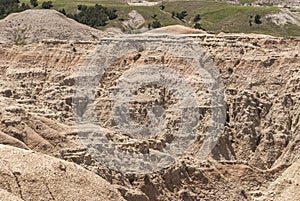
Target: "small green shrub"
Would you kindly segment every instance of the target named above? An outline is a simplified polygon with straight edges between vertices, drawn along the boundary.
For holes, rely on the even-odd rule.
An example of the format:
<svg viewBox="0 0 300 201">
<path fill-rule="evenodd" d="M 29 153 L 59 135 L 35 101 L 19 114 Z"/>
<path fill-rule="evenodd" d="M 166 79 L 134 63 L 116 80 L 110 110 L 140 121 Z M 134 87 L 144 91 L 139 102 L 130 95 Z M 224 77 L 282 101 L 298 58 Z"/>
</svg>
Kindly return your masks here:
<svg viewBox="0 0 300 201">
<path fill-rule="evenodd" d="M 42 3 L 42 8 L 45 9 L 50 9 L 52 6 L 53 8 L 52 1 L 47 1 Z"/>
</svg>

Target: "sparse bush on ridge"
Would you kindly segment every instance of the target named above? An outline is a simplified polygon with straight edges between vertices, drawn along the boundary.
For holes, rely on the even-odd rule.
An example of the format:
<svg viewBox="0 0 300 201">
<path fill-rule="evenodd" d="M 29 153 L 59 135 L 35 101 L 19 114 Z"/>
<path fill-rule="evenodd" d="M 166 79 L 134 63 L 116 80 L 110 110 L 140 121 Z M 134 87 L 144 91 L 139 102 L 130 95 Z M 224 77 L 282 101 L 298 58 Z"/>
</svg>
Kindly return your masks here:
<svg viewBox="0 0 300 201">
<path fill-rule="evenodd" d="M 148 29 L 154 28 L 155 29 L 156 28 L 160 28 L 162 26 L 158 19 L 155 19 L 153 22 L 148 24 Z"/>
<path fill-rule="evenodd" d="M 59 12 L 65 15 L 66 15 L 66 12 L 64 8 L 60 10 L 59 11 Z"/>
<path fill-rule="evenodd" d="M 200 23 L 195 23 L 194 26 L 195 29 L 202 29 Z"/>
<path fill-rule="evenodd" d="M 12 22 L 11 24 L 10 22 L 6 31 L 9 33 L 9 38 L 14 45 L 25 45 L 27 44 L 27 40 L 29 37 L 29 32 L 31 28 L 31 27 L 19 25 L 17 26 Z"/>
<path fill-rule="evenodd" d="M 157 20 L 154 20 L 151 25 L 153 29 L 154 28 L 160 28 L 161 27 L 161 23 Z"/>
</svg>

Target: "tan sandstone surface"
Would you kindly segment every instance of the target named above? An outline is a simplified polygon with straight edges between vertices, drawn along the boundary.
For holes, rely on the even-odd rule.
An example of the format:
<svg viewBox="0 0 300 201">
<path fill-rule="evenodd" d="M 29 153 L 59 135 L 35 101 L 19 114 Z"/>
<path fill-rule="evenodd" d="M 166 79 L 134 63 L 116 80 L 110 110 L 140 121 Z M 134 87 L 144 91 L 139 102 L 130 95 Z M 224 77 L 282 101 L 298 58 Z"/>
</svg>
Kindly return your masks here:
<svg viewBox="0 0 300 201">
<path fill-rule="evenodd" d="M 179 161 L 167 168 L 148 174 L 127 174 L 109 169 L 95 159 L 81 143 L 77 136 L 77 129 L 74 123 L 73 100 L 75 79 L 79 76 L 79 70 L 89 56 L 102 41 L 96 39 L 92 41 L 85 37 L 69 42 L 66 37 L 60 38 L 61 33 L 54 28 L 58 32 L 51 36 L 52 40 L 41 40 L 21 46 L 13 45 L 4 40 L 0 47 L 0 143 L 6 145 L 0 145 L 0 199 L 15 200 L 14 196 L 21 200 L 75 200 L 79 196 L 84 196 L 81 200 L 114 200 L 145 201 L 182 200 L 186 201 L 205 200 L 288 200 L 299 197 L 300 123 L 300 38 L 287 39 L 261 35 L 229 34 L 193 34 L 185 36 L 199 44 L 204 50 L 210 54 L 214 64 L 220 73 L 225 86 L 225 98 L 227 109 L 225 128 L 217 145 L 205 161 L 197 160 L 198 147 L 201 143 L 201 137 L 197 138 L 196 142 Z M 182 74 L 198 93 L 203 105 L 203 114 L 208 116 L 203 118 L 199 133 L 205 131 L 205 123 L 210 114 L 209 105 L 210 101 L 202 81 L 192 74 L 189 64 L 174 56 L 166 54 L 163 61 L 160 54 L 142 51 L 125 55 L 117 60 L 107 71 L 96 90 L 99 92 L 97 110 L 100 124 L 111 141 L 122 144 L 121 148 L 140 152 L 149 151 L 158 151 L 168 143 L 168 139 L 159 136 L 148 142 L 136 141 L 132 143 L 129 138 L 118 131 L 112 120 L 110 102 L 108 94 L 110 88 L 114 86 L 119 77 L 135 69 L 140 65 L 165 63 Z M 161 95 L 162 88 L 157 86 L 143 89 L 143 94 L 138 93 L 132 105 L 132 114 L 136 121 L 143 124 L 147 121 L 147 116 L 141 117 L 141 110 L 146 112 L 156 99 L 162 107 L 170 108 L 170 119 L 176 122 L 176 100 L 172 98 L 172 94 Z M 157 40 L 165 41 L 173 36 L 150 33 Z M 0 27 L 1 38 L 8 38 Z M 70 29 L 80 32 L 77 25 Z M 118 40 L 119 36 L 115 36 L 111 43 Z M 172 130 L 177 124 L 167 128 Z M 91 30 L 102 35 L 101 31 Z"/>
<path fill-rule="evenodd" d="M 7 189 L 12 194 L 18 195 L 23 200 L 97 200 L 101 201 L 124 200 L 114 187 L 102 178 L 84 169 L 78 165 L 40 154 L 33 153 L 32 151 L 26 151 L 22 149 L 15 148 L 8 146 L 0 145 L 1 156 L 0 154 L 1 184 L 1 188 Z"/>
</svg>

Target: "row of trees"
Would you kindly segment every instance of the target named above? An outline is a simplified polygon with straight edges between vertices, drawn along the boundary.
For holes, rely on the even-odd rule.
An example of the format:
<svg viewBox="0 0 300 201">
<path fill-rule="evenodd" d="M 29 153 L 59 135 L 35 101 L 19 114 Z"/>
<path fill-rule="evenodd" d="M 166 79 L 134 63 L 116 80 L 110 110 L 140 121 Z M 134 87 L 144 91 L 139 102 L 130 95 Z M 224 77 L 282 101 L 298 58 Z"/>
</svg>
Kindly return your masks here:
<svg viewBox="0 0 300 201">
<path fill-rule="evenodd" d="M 71 18 L 72 18 L 81 23 L 86 24 L 93 27 L 101 26 L 105 26 L 106 25 L 108 20 L 112 20 L 116 18 L 117 18 L 116 10 L 107 8 L 97 4 L 94 6 L 78 5 L 78 10 L 81 11 L 77 14 L 67 14 L 65 10 L 63 9 L 59 12 L 61 12 Z M 20 12 L 31 8 L 28 4 L 22 3 L 21 4 L 19 0 L 0 0 L 0 19 L 5 17 L 11 13 L 18 12 Z M 41 7 L 45 9 L 49 9 L 53 7 L 52 1 L 44 1 L 41 6 Z M 37 7 L 39 4 L 38 0 L 30 0 L 30 3 L 32 7 Z"/>
<path fill-rule="evenodd" d="M 30 0 L 30 5 L 29 4 L 22 3 L 21 4 L 19 0 L 0 0 L 0 19 L 5 17 L 11 13 L 20 12 L 32 8 L 29 6 L 31 5 L 32 7 L 36 7 L 39 5 L 38 0 Z M 52 7 L 52 3 L 51 1 L 47 1 L 42 3 L 42 8 L 50 8 Z"/>
<path fill-rule="evenodd" d="M 60 10 L 60 12 L 77 21 L 81 23 L 86 24 L 93 27 L 104 26 L 106 25 L 108 20 L 112 20 L 118 17 L 116 13 L 117 10 L 107 8 L 101 5 L 96 4 L 95 6 L 78 5 L 78 7 L 77 7 L 80 12 L 77 14 L 67 14 L 65 10 L 64 9 Z"/>
<path fill-rule="evenodd" d="M 115 9 L 110 9 L 105 7 L 97 4 L 94 6 L 78 5 L 77 9 L 78 9 L 79 13 L 73 14 L 67 14 L 63 8 L 60 12 L 69 17 L 74 19 L 79 22 L 93 27 L 104 26 L 107 24 L 107 21 L 112 20 L 118 17 Z M 29 4 L 22 3 L 18 0 L 0 0 L 0 19 L 3 18 L 9 14 L 15 12 L 20 12 L 30 8 Z M 185 21 L 185 18 L 188 14 L 186 10 L 179 12 L 172 11 L 172 18 L 176 18 L 182 21 Z M 148 28 L 158 28 L 162 26 L 156 15 L 151 18 L 153 18 L 153 22 L 148 24 Z M 261 17 L 258 15 L 250 16 L 249 25 L 252 26 L 252 23 L 258 24 L 262 24 Z M 199 22 L 201 18 L 200 14 L 197 14 L 193 19 L 194 24 L 194 28 L 198 29 L 202 28 Z M 41 6 L 41 7 L 45 9 L 49 9 L 54 6 L 51 1 L 44 1 Z M 39 5 L 38 0 L 30 0 L 31 7 L 36 7 Z M 160 5 L 160 9 L 163 10 L 165 9 L 165 5 Z"/>
<path fill-rule="evenodd" d="M 19 0 L 0 0 L 0 18 L 4 18 L 5 17 L 9 14 L 15 12 L 20 12 L 30 8 L 29 4 L 22 3 L 21 5 Z"/>
</svg>

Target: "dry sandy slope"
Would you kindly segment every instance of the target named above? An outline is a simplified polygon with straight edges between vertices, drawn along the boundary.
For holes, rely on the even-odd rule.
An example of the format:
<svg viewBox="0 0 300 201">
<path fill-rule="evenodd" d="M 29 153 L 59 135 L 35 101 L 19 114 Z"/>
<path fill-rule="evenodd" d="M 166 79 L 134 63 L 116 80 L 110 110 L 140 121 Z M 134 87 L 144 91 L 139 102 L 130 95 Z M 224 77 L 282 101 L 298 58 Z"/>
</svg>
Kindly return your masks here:
<svg viewBox="0 0 300 201">
<path fill-rule="evenodd" d="M 288 9 L 287 8 L 283 8 L 278 12 L 266 15 L 265 17 L 270 20 L 277 25 L 280 26 L 288 24 L 293 24 L 299 26 L 300 26 L 300 13 L 292 12 Z"/>
<path fill-rule="evenodd" d="M 8 192 L 8 191 L 1 189 L 0 190 L 0 200 L 3 201 L 1 200 L 6 201 L 23 201 L 22 199 L 16 196 L 11 193 Z"/>
<path fill-rule="evenodd" d="M 172 25 L 170 26 L 164 27 L 156 29 L 154 29 L 145 33 L 149 34 L 161 33 L 176 34 L 205 34 L 206 32 L 202 30 L 196 29 L 194 29 L 180 25 Z"/>
<path fill-rule="evenodd" d="M 9 146 L 0 145 L 0 190 L 0 197 L 9 194 L 3 190 L 5 190 L 25 200 L 52 200 L 81 201 L 85 200 L 90 201 L 94 200 L 105 201 L 120 201 L 124 200 L 118 192 L 106 181 L 102 178 L 92 173 L 73 163 L 71 163 L 51 157 L 46 155 L 35 153 L 31 151 L 27 151 Z"/>
<path fill-rule="evenodd" d="M 282 174 L 287 167 L 297 161 L 300 155 L 300 142 L 296 137 L 300 130 L 300 113 L 299 109 L 300 81 L 299 61 L 300 39 L 288 39 L 257 35 L 227 34 L 197 34 L 199 35 L 188 35 L 213 56 L 216 66 L 219 70 L 225 85 L 226 102 L 228 106 L 228 115 L 226 129 L 219 144 L 213 151 L 210 161 L 202 163 L 196 160 L 196 151 L 187 156 L 183 161 L 165 170 L 149 175 L 130 177 L 109 170 L 94 161 L 87 160 L 86 150 L 76 146 L 76 132 L 69 131 L 73 113 L 71 107 L 75 79 L 79 68 L 88 55 L 98 44 L 87 42 L 48 42 L 34 43 L 23 46 L 0 45 L 0 142 L 56 156 L 79 164 L 90 169 L 111 183 L 116 185 L 126 200 L 152 201 L 179 200 L 247 200 L 240 193 L 242 188 L 249 198 L 262 198 L 265 194 L 266 200 L 270 200 L 269 188 L 285 197 L 285 192 L 299 193 L 297 189 L 285 185 L 278 191 L 268 186 L 279 177 L 278 181 L 283 182 L 280 176 L 291 178 L 297 170 L 292 167 Z M 67 200 L 67 196 L 72 196 L 79 192 L 98 196 L 98 188 L 93 185 L 100 183 L 100 187 L 104 185 L 111 189 L 110 185 L 99 177 L 74 165 L 43 155 L 4 146 L 0 146 L 0 185 L 5 195 L 13 190 L 13 194 L 20 196 L 19 182 L 24 200 L 50 200 L 51 196 L 46 184 L 54 197 L 58 200 Z M 119 74 L 132 67 L 151 62 L 158 65 L 162 62 L 161 57 L 142 51 L 140 56 L 127 55 L 120 59 L 121 65 L 117 63 L 110 68 L 103 80 L 106 85 L 114 85 Z M 176 67 L 185 67 L 182 61 L 171 57 L 163 57 Z M 111 108 L 107 107 L 102 110 L 99 106 L 98 112 L 106 118 Z M 103 121 L 108 131 L 115 129 L 108 121 Z M 80 35 L 81 31 L 75 22 L 73 29 Z M 182 75 L 191 75 L 186 67 Z M 161 141 L 157 140 L 153 146 L 159 147 Z M 55 183 L 64 184 L 62 191 Z M 59 36 L 60 30 L 49 36 Z M 65 172 L 60 162 L 67 167 Z M 134 116 L 140 116 L 137 109 Z M 163 42 L 166 38 L 156 38 Z M 30 188 L 39 191 L 29 191 Z M 146 103 L 152 104 L 151 100 Z"/>
<path fill-rule="evenodd" d="M 284 201 L 300 200 L 300 195 L 299 191 L 300 187 L 300 161 L 298 161 L 294 163 L 282 173 L 282 175 L 275 180 L 270 186 L 267 193 L 265 200 Z"/>
<path fill-rule="evenodd" d="M 25 42 L 27 43 L 39 41 L 43 39 L 48 39 L 73 40 L 96 40 L 100 38 L 104 35 L 104 32 L 79 23 L 73 20 L 54 10 L 27 10 L 20 13 L 15 13 L 11 14 L 3 20 L 0 20 L 0 43 L 10 41 L 12 40 L 13 35 L 19 34 L 28 37 Z M 23 33 L 21 33 L 23 28 L 27 30 Z"/>
</svg>

